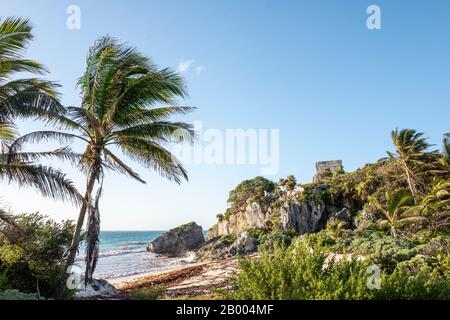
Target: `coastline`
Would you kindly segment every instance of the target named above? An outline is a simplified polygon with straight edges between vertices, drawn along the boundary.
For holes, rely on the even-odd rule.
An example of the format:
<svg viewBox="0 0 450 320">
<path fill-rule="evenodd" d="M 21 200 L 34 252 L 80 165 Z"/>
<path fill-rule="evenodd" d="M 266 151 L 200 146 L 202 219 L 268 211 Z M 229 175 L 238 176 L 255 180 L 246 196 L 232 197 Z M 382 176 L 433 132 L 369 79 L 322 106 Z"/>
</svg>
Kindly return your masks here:
<svg viewBox="0 0 450 320">
<path fill-rule="evenodd" d="M 193 298 L 211 295 L 218 289 L 225 289 L 228 285 L 227 278 L 237 272 L 238 266 L 238 258 L 235 257 L 226 259 L 210 261 L 206 262 L 192 263 L 185 266 L 167 271 L 154 273 L 136 277 L 129 279 L 119 279 L 110 283 L 125 297 L 130 291 L 144 289 L 156 285 L 161 285 L 165 287 L 166 291 L 164 299 Z"/>
</svg>

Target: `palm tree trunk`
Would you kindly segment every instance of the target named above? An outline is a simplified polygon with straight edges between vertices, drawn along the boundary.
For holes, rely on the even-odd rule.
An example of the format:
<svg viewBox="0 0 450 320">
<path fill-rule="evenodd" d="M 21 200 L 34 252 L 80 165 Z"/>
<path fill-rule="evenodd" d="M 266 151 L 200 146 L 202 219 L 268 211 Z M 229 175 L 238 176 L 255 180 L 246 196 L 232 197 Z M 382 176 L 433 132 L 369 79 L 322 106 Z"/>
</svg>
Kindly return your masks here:
<svg viewBox="0 0 450 320">
<path fill-rule="evenodd" d="M 397 230 L 395 226 L 392 226 L 391 229 L 391 234 L 393 238 L 397 238 L 398 237 Z"/>
<path fill-rule="evenodd" d="M 54 298 L 58 300 L 62 298 L 64 294 L 67 285 L 67 281 L 69 277 L 68 269 L 74 264 L 75 260 L 77 254 L 81 236 L 81 232 L 84 224 L 84 222 L 88 207 L 91 203 L 92 194 L 95 184 L 98 173 L 99 166 L 95 164 L 90 171 L 90 174 L 88 180 L 83 204 L 80 210 L 75 230 L 73 235 L 72 240 L 70 247 L 68 251 L 68 255 L 65 266 L 65 272 L 54 294 Z"/>
<path fill-rule="evenodd" d="M 408 186 L 413 197 L 417 196 L 416 195 L 416 189 L 415 182 L 412 177 L 408 167 L 406 163 L 403 162 L 404 169 L 405 169 Z"/>
</svg>

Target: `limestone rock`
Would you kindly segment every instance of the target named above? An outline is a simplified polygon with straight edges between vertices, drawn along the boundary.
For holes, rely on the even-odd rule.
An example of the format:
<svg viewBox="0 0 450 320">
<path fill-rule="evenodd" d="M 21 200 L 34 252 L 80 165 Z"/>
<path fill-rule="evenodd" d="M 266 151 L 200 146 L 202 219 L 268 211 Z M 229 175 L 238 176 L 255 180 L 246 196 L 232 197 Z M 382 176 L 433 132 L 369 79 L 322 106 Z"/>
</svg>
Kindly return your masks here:
<svg viewBox="0 0 450 320">
<path fill-rule="evenodd" d="M 247 232 L 242 232 L 237 239 L 230 248 L 229 251 L 230 255 L 242 255 L 254 252 L 257 248 L 257 239 L 249 233 Z"/>
<path fill-rule="evenodd" d="M 339 211 L 334 213 L 330 216 L 329 221 L 344 222 L 346 223 L 346 227 L 350 228 L 353 224 L 351 213 L 348 208 L 343 208 L 343 209 Z"/>
<path fill-rule="evenodd" d="M 173 229 L 165 233 L 150 243 L 146 250 L 155 253 L 160 254 L 177 255 L 181 255 L 189 251 L 195 250 L 205 243 L 202 227 L 193 222 L 192 222 Z"/>
<path fill-rule="evenodd" d="M 237 235 L 241 233 L 250 228 L 263 228 L 265 224 L 269 217 L 268 212 L 261 207 L 258 203 L 254 202 L 247 205 L 242 210 L 226 219 L 219 222 L 213 227 L 209 230 L 207 235 L 207 239 L 212 239 L 219 236 L 233 234 Z"/>
<path fill-rule="evenodd" d="M 293 228 L 295 230 L 300 234 L 311 233 L 317 232 L 324 228 L 327 218 L 327 208 L 323 205 L 311 201 L 306 203 L 286 203 L 285 206 L 280 209 L 280 216 L 283 229 Z"/>
<path fill-rule="evenodd" d="M 195 260 L 200 261 L 207 261 L 223 259 L 238 255 L 246 255 L 255 252 L 257 249 L 257 239 L 248 232 L 244 232 L 239 235 L 235 241 L 231 243 L 232 236 L 228 235 L 208 240 L 205 244 L 196 251 L 196 256 Z"/>
<path fill-rule="evenodd" d="M 83 283 L 77 288 L 75 293 L 76 297 L 81 298 L 109 298 L 114 297 L 119 295 L 119 293 L 115 287 L 105 280 L 101 280 L 93 279 L 90 283 L 89 282 L 85 288 L 84 283 Z"/>
</svg>

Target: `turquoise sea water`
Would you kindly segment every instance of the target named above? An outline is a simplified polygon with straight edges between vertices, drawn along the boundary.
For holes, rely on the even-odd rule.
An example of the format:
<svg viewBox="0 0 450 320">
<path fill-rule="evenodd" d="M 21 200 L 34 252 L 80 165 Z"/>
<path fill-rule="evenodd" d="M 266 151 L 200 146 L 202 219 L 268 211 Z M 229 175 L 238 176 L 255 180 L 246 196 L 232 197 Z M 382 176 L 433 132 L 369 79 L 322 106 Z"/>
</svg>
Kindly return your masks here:
<svg viewBox="0 0 450 320">
<path fill-rule="evenodd" d="M 102 231 L 100 237 L 100 249 L 99 258 L 96 270 L 93 277 L 99 279 L 113 280 L 124 279 L 180 267 L 190 262 L 188 258 L 171 258 L 158 256 L 145 250 L 149 243 L 163 233 L 162 231 Z M 84 254 L 85 246 L 81 245 L 79 255 L 77 259 L 77 264 L 82 268 L 84 263 Z"/>
</svg>

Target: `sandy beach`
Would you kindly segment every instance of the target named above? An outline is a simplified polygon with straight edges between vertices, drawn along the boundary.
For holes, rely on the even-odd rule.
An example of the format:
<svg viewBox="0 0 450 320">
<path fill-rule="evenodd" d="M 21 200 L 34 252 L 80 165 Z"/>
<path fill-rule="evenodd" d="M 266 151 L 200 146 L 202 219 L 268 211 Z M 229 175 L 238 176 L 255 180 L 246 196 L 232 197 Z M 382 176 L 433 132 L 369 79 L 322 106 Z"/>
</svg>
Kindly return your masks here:
<svg viewBox="0 0 450 320">
<path fill-rule="evenodd" d="M 166 293 L 164 298 L 170 299 L 183 298 L 192 298 L 210 295 L 216 289 L 226 288 L 228 284 L 226 280 L 228 276 L 233 275 L 237 270 L 238 258 L 231 258 L 222 260 L 200 263 L 194 263 L 184 267 L 179 268 L 169 271 L 151 274 L 126 280 L 119 280 L 112 283 L 124 297 L 133 289 L 143 289 L 155 285 L 163 285 L 166 289 Z"/>
</svg>

